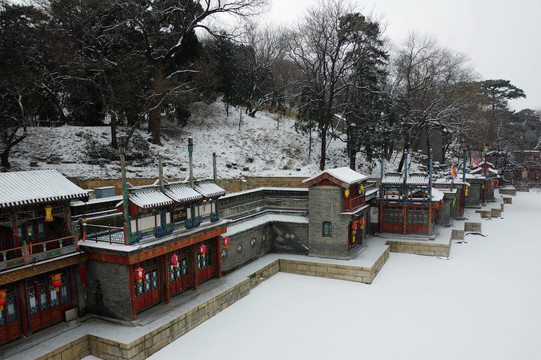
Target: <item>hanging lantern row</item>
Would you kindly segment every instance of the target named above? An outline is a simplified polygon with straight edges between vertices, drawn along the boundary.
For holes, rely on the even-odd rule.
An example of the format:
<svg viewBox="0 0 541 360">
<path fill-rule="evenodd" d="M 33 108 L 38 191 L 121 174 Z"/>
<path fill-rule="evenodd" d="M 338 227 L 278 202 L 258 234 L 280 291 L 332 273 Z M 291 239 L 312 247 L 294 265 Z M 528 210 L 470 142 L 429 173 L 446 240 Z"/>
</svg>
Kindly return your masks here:
<svg viewBox="0 0 541 360">
<path fill-rule="evenodd" d="M 62 284 L 61 277 L 61 273 L 56 274 L 50 275 L 52 282 L 52 286 L 55 287 L 55 291 L 58 292 L 60 291 L 60 287 Z"/>
<path fill-rule="evenodd" d="M 199 250 L 199 252 L 201 256 L 205 256 L 207 252 L 207 249 L 205 245 L 203 244 L 201 244 Z"/>
<path fill-rule="evenodd" d="M 5 303 L 6 303 L 6 290 L 0 290 L 0 311 L 3 311 Z"/>
<path fill-rule="evenodd" d="M 178 266 L 178 256 L 177 254 L 173 254 L 172 257 L 172 263 L 175 268 L 179 267 Z"/>
<path fill-rule="evenodd" d="M 143 279 L 143 268 L 140 267 L 140 266 L 135 269 L 136 276 L 136 280 L 137 278 L 138 283 L 141 283 Z"/>
<path fill-rule="evenodd" d="M 227 248 L 229 247 L 230 243 L 230 239 L 228 237 L 224 237 L 224 248 L 228 249 Z"/>
</svg>

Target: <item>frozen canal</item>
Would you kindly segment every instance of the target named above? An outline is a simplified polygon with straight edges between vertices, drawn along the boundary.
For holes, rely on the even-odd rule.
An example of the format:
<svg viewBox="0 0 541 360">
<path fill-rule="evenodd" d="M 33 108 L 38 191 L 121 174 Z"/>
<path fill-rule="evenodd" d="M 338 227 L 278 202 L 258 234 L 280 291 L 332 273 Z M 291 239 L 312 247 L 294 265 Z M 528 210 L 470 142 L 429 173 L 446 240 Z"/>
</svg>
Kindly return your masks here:
<svg viewBox="0 0 541 360">
<path fill-rule="evenodd" d="M 449 259 L 445 259 L 393 253 L 372 285 L 280 273 L 259 286 L 248 296 L 153 355 L 150 359 L 206 359 L 214 357 L 224 359 L 432 359 L 536 359 L 541 353 L 541 226 L 541 192 L 518 193 L 502 214 L 504 219 L 482 220 L 483 236 L 467 235 L 464 243 L 454 243 Z M 469 210 L 470 217 L 475 217 L 473 210 Z"/>
</svg>

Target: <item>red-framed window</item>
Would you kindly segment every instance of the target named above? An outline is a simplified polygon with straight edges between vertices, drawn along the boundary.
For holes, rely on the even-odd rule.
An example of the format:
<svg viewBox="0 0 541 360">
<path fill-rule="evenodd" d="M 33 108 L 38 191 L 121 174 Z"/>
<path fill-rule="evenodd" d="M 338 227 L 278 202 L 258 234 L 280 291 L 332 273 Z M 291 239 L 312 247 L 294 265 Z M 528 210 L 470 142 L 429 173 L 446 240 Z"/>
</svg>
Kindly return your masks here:
<svg viewBox="0 0 541 360">
<path fill-rule="evenodd" d="M 158 289 L 159 285 L 159 267 L 158 258 L 156 257 L 133 265 L 135 269 L 139 267 L 143 268 L 143 279 L 140 283 L 135 276 L 135 271 L 134 272 L 134 278 L 133 278 L 135 289 L 135 297 L 140 296 Z"/>
<path fill-rule="evenodd" d="M 62 284 L 59 288 L 59 293 L 52 284 L 50 274 L 46 274 L 34 277 L 26 281 L 26 287 L 28 310 L 29 315 L 33 315 L 47 311 L 62 304 L 66 304 L 70 302 L 69 285 L 69 277 L 68 272 L 64 270 L 61 277 Z"/>
</svg>

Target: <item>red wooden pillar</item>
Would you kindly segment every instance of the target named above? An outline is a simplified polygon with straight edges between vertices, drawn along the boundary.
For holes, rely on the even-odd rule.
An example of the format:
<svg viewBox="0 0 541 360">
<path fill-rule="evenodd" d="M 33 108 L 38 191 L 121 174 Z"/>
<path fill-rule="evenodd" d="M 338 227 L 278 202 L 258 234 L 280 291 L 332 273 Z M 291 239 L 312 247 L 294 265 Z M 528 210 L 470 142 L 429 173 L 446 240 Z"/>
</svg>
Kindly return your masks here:
<svg viewBox="0 0 541 360">
<path fill-rule="evenodd" d="M 407 228 L 406 219 L 407 211 L 405 203 L 402 207 L 403 225 L 403 233 L 404 235 L 407 234 Z"/>
<path fill-rule="evenodd" d="M 427 227 L 428 236 L 431 236 L 432 234 L 433 225 L 432 224 L 432 205 L 429 205 L 428 210 L 428 229 Z"/>
<path fill-rule="evenodd" d="M 26 301 L 26 293 L 25 280 L 21 280 L 16 286 L 16 290 L 18 293 L 18 297 L 20 301 L 19 306 L 20 304 L 19 311 L 20 316 L 20 320 L 22 327 L 22 334 L 29 334 L 30 332 L 28 315 L 28 311 Z"/>
<path fill-rule="evenodd" d="M 128 280 L 130 284 L 129 289 L 130 287 L 131 308 L 132 316 L 132 320 L 136 320 L 136 314 L 137 312 L 135 295 L 134 274 L 133 268 L 134 266 L 135 265 L 132 264 L 128 265 L 129 270 L 128 272 L 129 278 Z"/>
<path fill-rule="evenodd" d="M 220 237 L 221 236 L 217 236 L 215 239 L 215 246 L 214 248 L 216 249 L 215 254 L 215 259 L 216 259 L 215 263 L 217 264 L 216 267 L 216 278 L 221 278 L 222 275 L 221 270 L 221 258 L 220 253 L 221 255 L 220 246 L 220 242 L 221 244 Z"/>
<path fill-rule="evenodd" d="M 165 289 L 164 288 L 165 300 L 168 305 L 171 301 L 171 280 L 170 267 L 170 263 L 168 254 L 164 254 L 162 257 L 162 261 L 160 261 L 161 265 L 163 263 L 165 268 L 163 272 L 165 278 L 163 282 Z"/>
<path fill-rule="evenodd" d="M 198 285 L 198 263 L 197 259 L 198 249 L 198 244 L 193 244 L 191 247 L 192 254 L 193 260 L 193 272 L 192 270 L 193 276 L 193 289 L 197 291 Z"/>
<path fill-rule="evenodd" d="M 73 270 L 75 266 L 72 266 L 67 269 L 68 275 L 68 281 L 70 282 L 71 294 L 71 300 L 72 306 L 77 307 L 78 307 L 78 303 L 76 295 L 77 293 L 75 287 L 75 271 L 73 271 Z M 79 266 L 81 266 L 80 263 Z"/>
<path fill-rule="evenodd" d="M 382 233 L 383 231 L 383 205 L 384 204 L 380 203 L 379 220 L 379 232 Z"/>
</svg>

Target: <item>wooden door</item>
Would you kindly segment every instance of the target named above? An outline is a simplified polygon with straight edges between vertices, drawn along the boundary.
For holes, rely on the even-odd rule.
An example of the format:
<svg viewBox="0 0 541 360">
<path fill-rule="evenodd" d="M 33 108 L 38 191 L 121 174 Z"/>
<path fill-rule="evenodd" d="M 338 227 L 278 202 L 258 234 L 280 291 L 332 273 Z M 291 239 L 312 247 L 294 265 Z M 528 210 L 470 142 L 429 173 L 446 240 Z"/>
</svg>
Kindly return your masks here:
<svg viewBox="0 0 541 360">
<path fill-rule="evenodd" d="M 22 335 L 20 320 L 20 307 L 18 302 L 18 298 L 16 293 L 15 286 L 12 284 L 6 288 L 6 302 L 3 309 L 0 312 L 0 345 L 18 338 Z"/>
<path fill-rule="evenodd" d="M 143 278 L 141 282 L 134 278 L 135 294 L 135 305 L 136 313 L 160 302 L 160 274 L 158 257 L 157 257 L 132 265 L 134 267 L 133 272 L 135 274 L 135 269 L 139 266 L 143 268 Z"/>
<path fill-rule="evenodd" d="M 177 254 L 179 261 L 178 265 L 176 268 L 172 265 L 170 266 L 171 288 L 171 294 L 174 295 L 182 292 L 191 288 L 193 284 L 192 267 L 190 261 L 191 256 L 189 256 L 189 248 L 184 248 L 175 251 L 173 253 Z"/>
<path fill-rule="evenodd" d="M 36 331 L 64 320 L 64 312 L 72 307 L 70 292 L 70 282 L 68 272 L 66 269 L 62 274 L 62 283 L 58 291 L 52 286 L 51 281 L 50 274 L 45 274 L 31 278 L 26 281 L 26 299 L 28 319 L 29 319 L 30 331 Z"/>
<path fill-rule="evenodd" d="M 383 207 L 383 232 L 392 232 L 403 233 L 403 216 L 401 207 Z"/>
<path fill-rule="evenodd" d="M 206 248 L 206 255 L 197 254 L 196 266 L 198 267 L 197 279 L 198 283 L 205 281 L 213 277 L 214 271 L 214 253 L 215 249 L 212 245 L 212 240 L 207 240 L 202 243 Z M 197 248 L 198 250 L 200 245 L 199 244 Z"/>
</svg>

